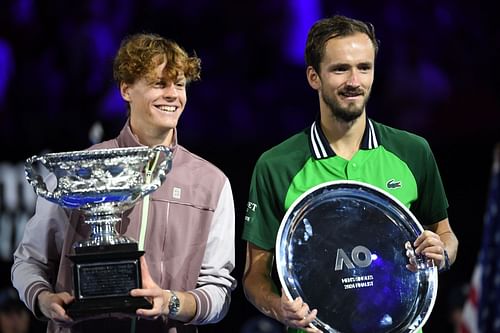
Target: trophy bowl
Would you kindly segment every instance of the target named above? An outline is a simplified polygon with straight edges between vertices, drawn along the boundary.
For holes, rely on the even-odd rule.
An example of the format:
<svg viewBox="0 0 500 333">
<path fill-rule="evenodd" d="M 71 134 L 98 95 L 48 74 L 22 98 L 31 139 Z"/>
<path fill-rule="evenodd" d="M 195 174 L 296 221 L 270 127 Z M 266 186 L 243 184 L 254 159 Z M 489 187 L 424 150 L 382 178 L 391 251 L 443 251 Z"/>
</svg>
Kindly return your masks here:
<svg viewBox="0 0 500 333">
<path fill-rule="evenodd" d="M 151 304 L 143 298 L 134 298 L 129 295 L 129 291 L 142 286 L 139 258 L 145 253 L 138 250 L 137 242 L 133 239 L 118 234 L 114 225 L 121 220 L 122 213 L 135 205 L 137 201 L 160 187 L 171 168 L 172 151 L 165 146 L 157 146 L 152 148 L 144 147 L 116 148 L 44 154 L 27 159 L 25 164 L 26 178 L 38 195 L 65 208 L 74 209 L 81 212 L 91 231 L 89 238 L 73 244 L 74 254 L 69 256 L 73 263 L 73 276 L 75 300 L 66 311 L 73 317 L 81 317 L 108 312 L 134 313 L 137 308 L 151 308 Z M 56 181 L 55 187 L 49 189 L 42 176 L 42 171 L 54 174 Z"/>
<path fill-rule="evenodd" d="M 276 260 L 279 279 L 287 296 L 292 299 L 300 296 L 311 308 L 319 310 L 313 326 L 325 332 L 362 333 L 414 332 L 423 326 L 430 314 L 435 301 L 437 290 L 437 269 L 432 262 L 423 256 L 415 255 L 417 271 L 410 271 L 406 266 L 409 262 L 407 250 L 413 251 L 411 245 L 424 229 L 412 213 L 393 196 L 369 184 L 353 181 L 333 181 L 318 185 L 302 194 L 287 211 L 280 226 L 276 242 Z"/>
</svg>

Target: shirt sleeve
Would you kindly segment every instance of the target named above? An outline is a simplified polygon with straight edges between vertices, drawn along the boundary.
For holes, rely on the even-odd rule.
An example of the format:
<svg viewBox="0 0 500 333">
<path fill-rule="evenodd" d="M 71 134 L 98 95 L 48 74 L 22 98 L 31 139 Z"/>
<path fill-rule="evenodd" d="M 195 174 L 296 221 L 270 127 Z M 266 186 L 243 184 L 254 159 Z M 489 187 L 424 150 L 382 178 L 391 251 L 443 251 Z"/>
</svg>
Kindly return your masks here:
<svg viewBox="0 0 500 333">
<path fill-rule="evenodd" d="M 278 188 L 283 188 L 283 180 L 279 185 L 276 181 L 276 177 L 272 177 L 271 169 L 278 170 L 278 168 L 272 168 L 265 159 L 261 157 L 257 162 L 254 169 L 251 182 L 244 224 L 242 239 L 247 241 L 261 248 L 269 251 L 274 249 L 278 231 L 284 211 L 280 209 L 281 205 L 279 203 L 281 199 Z M 287 175 L 281 174 L 284 179 L 287 179 Z"/>
<path fill-rule="evenodd" d="M 448 217 L 447 210 L 449 206 L 443 184 L 435 158 L 427 141 L 423 140 L 423 147 L 420 160 L 423 165 L 418 169 L 423 170 L 418 183 L 419 193 L 419 198 L 412 209 L 412 211 L 420 222 L 425 225 L 428 225 L 436 223 Z"/>
<path fill-rule="evenodd" d="M 66 211 L 59 206 L 44 199 L 39 197 L 36 204 L 35 213 L 32 218 L 28 221 L 23 237 L 14 253 L 13 257 L 14 261 L 11 270 L 11 274 L 12 284 L 18 291 L 20 298 L 33 313 L 40 319 L 40 314 L 36 308 L 36 302 L 38 294 L 45 290 L 53 292 L 53 286 L 55 282 L 63 244 L 65 230 L 68 224 L 68 216 Z M 55 177 L 49 177 L 46 182 L 55 184 Z"/>
<path fill-rule="evenodd" d="M 228 311 L 231 300 L 231 291 L 235 289 L 236 285 L 236 280 L 230 274 L 234 268 L 235 264 L 235 215 L 233 197 L 229 180 L 226 179 L 213 218 L 211 229 L 209 233 L 206 249 L 197 283 L 197 288 L 192 291 L 190 291 L 195 298 L 197 307 L 197 311 L 194 318 L 189 324 L 194 324 L 198 325 L 203 324 L 215 323 L 224 318 Z"/>
</svg>

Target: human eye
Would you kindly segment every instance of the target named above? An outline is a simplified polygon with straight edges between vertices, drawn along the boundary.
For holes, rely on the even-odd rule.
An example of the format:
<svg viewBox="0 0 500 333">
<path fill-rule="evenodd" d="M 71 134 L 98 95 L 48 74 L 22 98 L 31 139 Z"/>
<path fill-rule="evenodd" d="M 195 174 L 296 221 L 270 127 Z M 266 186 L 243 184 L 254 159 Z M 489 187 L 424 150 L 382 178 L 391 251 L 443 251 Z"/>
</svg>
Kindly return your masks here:
<svg viewBox="0 0 500 333">
<path fill-rule="evenodd" d="M 166 86 L 166 82 L 163 80 L 155 80 L 154 82 L 153 80 L 152 86 L 156 88 L 164 88 Z"/>
<path fill-rule="evenodd" d="M 184 88 L 186 85 L 186 80 L 185 78 L 182 78 L 178 79 L 175 83 L 176 87 L 179 88 Z"/>
<path fill-rule="evenodd" d="M 359 65 L 358 68 L 361 72 L 367 72 L 371 70 L 373 66 L 371 65 L 373 64 L 367 63 L 363 63 Z"/>
<path fill-rule="evenodd" d="M 337 64 L 339 65 L 335 65 L 331 66 L 330 71 L 334 73 L 338 73 L 339 74 L 344 73 L 349 70 L 349 66 L 344 64 Z"/>
</svg>

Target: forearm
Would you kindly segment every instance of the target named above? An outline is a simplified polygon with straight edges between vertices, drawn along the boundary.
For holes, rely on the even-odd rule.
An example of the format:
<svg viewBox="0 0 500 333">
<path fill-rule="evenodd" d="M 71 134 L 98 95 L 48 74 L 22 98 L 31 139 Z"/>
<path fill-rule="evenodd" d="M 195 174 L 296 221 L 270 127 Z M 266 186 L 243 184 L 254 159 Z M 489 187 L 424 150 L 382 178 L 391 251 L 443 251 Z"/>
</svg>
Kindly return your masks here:
<svg viewBox="0 0 500 333">
<path fill-rule="evenodd" d="M 244 291 L 247 299 L 263 314 L 281 322 L 282 320 L 281 311 L 280 296 L 276 286 L 269 276 L 263 275 L 256 275 L 254 276 L 245 276 L 243 279 Z"/>
<path fill-rule="evenodd" d="M 231 301 L 231 292 L 234 287 L 226 287 L 216 284 L 208 284 L 190 291 L 189 294 L 194 298 L 196 310 L 194 317 L 192 317 L 189 323 L 199 325 L 216 323 L 223 319 L 227 313 L 229 309 Z"/>
<path fill-rule="evenodd" d="M 20 298 L 35 315 L 40 314 L 37 311 L 37 299 L 39 294 L 43 291 L 48 291 L 53 292 L 53 286 L 57 271 L 63 239 L 57 235 L 63 235 L 64 230 L 67 226 L 68 217 L 63 209 L 43 199 L 37 199 L 37 207 L 35 215 L 27 223 L 23 237 L 13 256 L 14 262 L 11 269 L 11 275 L 12 283 L 19 293 Z"/>
<path fill-rule="evenodd" d="M 213 216 L 202 265 L 198 278 L 196 289 L 189 291 L 196 304 L 196 312 L 190 323 L 199 325 L 204 324 L 215 323 L 221 320 L 227 313 L 230 305 L 231 297 L 231 292 L 236 286 L 236 279 L 230 275 L 235 266 L 235 247 L 234 243 L 235 227 L 234 222 L 235 218 L 232 192 L 229 181 L 227 180 L 221 192 L 218 204 Z"/>
</svg>

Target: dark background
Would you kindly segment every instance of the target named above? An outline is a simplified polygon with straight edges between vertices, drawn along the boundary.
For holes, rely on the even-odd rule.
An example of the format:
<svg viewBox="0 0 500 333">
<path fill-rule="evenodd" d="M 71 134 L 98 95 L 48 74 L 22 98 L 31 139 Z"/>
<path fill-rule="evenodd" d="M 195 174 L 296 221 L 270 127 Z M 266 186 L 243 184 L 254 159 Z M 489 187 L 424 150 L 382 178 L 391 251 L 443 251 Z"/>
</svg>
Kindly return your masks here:
<svg viewBox="0 0 500 333">
<path fill-rule="evenodd" d="M 462 285 L 469 282 L 480 246 L 493 146 L 499 139 L 498 91 L 500 36 L 493 3 L 444 0 L 430 1 L 370 1 L 262 0 L 245 1 L 211 0 L 173 1 L 158 0 L 70 1 L 0 0 L 0 137 L 3 163 L 22 163 L 27 157 L 43 152 L 85 149 L 96 138 L 106 139 L 114 137 L 123 126 L 126 112 L 112 79 L 111 62 L 122 38 L 129 33 L 154 32 L 175 40 L 189 52 L 195 52 L 202 60 L 202 81 L 188 87 L 188 103 L 179 127 L 179 142 L 195 153 L 214 163 L 226 173 L 232 183 L 237 215 L 237 267 L 233 273 L 240 282 L 244 264 L 244 244 L 240 239 L 250 177 L 255 161 L 262 152 L 310 124 L 318 111 L 317 94 L 307 85 L 303 53 L 307 30 L 317 18 L 339 13 L 374 23 L 381 46 L 376 62 L 375 81 L 367 112 L 375 120 L 422 135 L 429 141 L 437 159 L 450 203 L 449 213 L 450 221 L 460 241 L 459 257 L 452 271 L 440 275 L 437 303 L 426 327 L 426 333 L 453 331 L 449 320 L 450 299 L 454 299 Z M 259 313 L 245 300 L 240 284 L 234 293 L 230 313 L 219 325 L 203 327 L 200 332 L 257 332 L 243 325 Z M 9 259 L 2 261 L 2 287 L 9 284 Z M 102 129 L 102 135 L 89 135 L 92 126 Z"/>
</svg>

